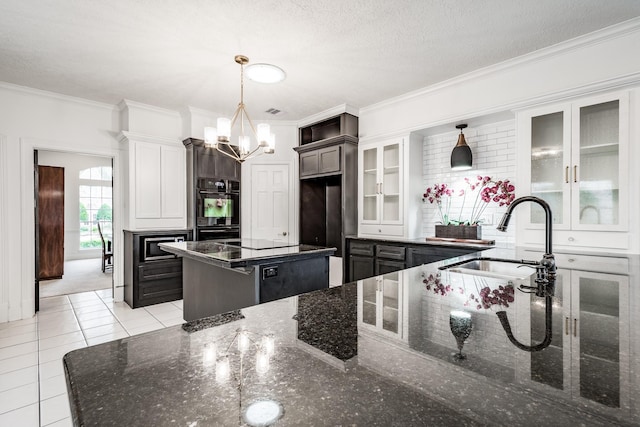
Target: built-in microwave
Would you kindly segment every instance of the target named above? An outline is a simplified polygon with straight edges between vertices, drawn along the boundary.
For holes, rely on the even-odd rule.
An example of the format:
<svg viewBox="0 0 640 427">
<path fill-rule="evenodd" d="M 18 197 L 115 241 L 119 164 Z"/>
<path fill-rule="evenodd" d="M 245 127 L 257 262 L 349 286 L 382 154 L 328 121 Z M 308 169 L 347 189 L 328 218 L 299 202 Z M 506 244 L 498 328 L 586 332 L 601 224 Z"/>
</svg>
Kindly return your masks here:
<svg viewBox="0 0 640 427">
<path fill-rule="evenodd" d="M 188 235 L 186 234 L 174 235 L 141 237 L 141 244 L 142 248 L 141 255 L 142 257 L 141 262 L 146 262 L 156 260 L 174 258 L 177 256 L 163 250 L 158 246 L 160 243 L 181 242 L 187 240 Z"/>
</svg>

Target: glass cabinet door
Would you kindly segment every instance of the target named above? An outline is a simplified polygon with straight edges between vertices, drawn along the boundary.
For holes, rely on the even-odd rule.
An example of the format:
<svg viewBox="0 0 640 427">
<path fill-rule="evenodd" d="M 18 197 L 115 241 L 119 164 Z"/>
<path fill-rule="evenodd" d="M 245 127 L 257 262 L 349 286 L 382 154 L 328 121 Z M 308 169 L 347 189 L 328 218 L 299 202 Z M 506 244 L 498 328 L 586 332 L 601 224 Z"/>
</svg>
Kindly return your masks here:
<svg viewBox="0 0 640 427">
<path fill-rule="evenodd" d="M 570 293 L 571 286 L 570 271 L 557 269 L 555 292 L 552 301 L 552 340 L 550 346 L 541 351 L 531 353 L 530 364 L 531 380 L 561 390 L 570 389 L 570 379 L 565 376 L 565 367 L 571 366 L 570 351 L 565 349 L 571 349 L 569 325 L 565 320 L 571 316 L 570 312 L 571 308 Z M 545 308 L 543 299 L 531 294 L 531 343 L 541 343 L 545 336 Z"/>
<path fill-rule="evenodd" d="M 625 362 L 620 358 L 629 352 L 628 345 L 628 331 L 622 331 L 620 319 L 629 315 L 625 306 L 628 301 L 628 277 L 609 274 L 574 271 L 572 278 L 572 308 L 573 318 L 571 319 L 573 364 L 572 371 L 572 388 L 574 394 L 609 407 L 620 408 L 623 399 L 627 398 L 621 391 L 628 387 L 622 387 L 621 365 Z"/>
<path fill-rule="evenodd" d="M 400 145 L 396 143 L 395 144 L 385 145 L 382 150 L 382 222 L 395 222 L 400 221 L 400 163 L 401 159 L 400 152 Z"/>
<path fill-rule="evenodd" d="M 544 200 L 550 205 L 553 216 L 553 223 L 555 228 L 568 228 L 570 220 L 570 190 L 568 165 L 570 161 L 570 110 L 560 110 L 531 117 L 531 194 Z M 530 223 L 543 225 L 545 222 L 545 213 L 538 205 L 530 204 Z"/>
<path fill-rule="evenodd" d="M 573 204 L 578 207 L 573 214 L 573 222 L 585 229 L 603 226 L 616 226 L 620 224 L 619 172 L 620 166 L 620 132 L 621 128 L 620 99 L 615 99 L 610 101 L 591 105 L 577 106 L 575 112 L 580 117 L 576 122 L 580 124 L 574 131 L 574 138 L 577 142 L 578 146 L 573 155 L 572 168 L 572 174 L 574 189 Z"/>
<path fill-rule="evenodd" d="M 398 272 L 387 274 L 358 281 L 358 297 L 359 301 L 358 316 L 359 325 L 385 335 L 397 338 L 401 338 L 402 332 L 402 318 L 401 313 L 402 289 Z"/>
<path fill-rule="evenodd" d="M 379 220 L 378 215 L 379 210 L 378 205 L 378 196 L 380 189 L 378 178 L 378 151 L 377 147 L 374 147 L 363 150 L 362 155 L 363 192 L 362 196 L 363 200 L 363 211 L 362 215 L 364 221 L 369 221 L 376 222 Z"/>
</svg>

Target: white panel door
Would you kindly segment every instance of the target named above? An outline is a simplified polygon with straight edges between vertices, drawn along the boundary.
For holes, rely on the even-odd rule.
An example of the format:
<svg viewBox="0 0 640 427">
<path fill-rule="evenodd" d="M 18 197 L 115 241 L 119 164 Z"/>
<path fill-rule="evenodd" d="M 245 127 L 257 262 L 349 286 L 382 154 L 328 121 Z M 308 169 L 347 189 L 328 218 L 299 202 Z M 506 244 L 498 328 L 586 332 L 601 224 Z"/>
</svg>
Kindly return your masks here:
<svg viewBox="0 0 640 427">
<path fill-rule="evenodd" d="M 251 165 L 252 200 L 251 207 L 251 238 L 256 239 L 263 239 L 288 242 L 290 237 L 289 222 L 290 215 L 289 196 L 289 164 L 277 164 Z"/>
<path fill-rule="evenodd" d="M 186 175 L 185 152 L 183 146 L 161 146 L 161 204 L 162 218 L 185 218 L 186 197 L 185 193 L 186 185 Z"/>
</svg>

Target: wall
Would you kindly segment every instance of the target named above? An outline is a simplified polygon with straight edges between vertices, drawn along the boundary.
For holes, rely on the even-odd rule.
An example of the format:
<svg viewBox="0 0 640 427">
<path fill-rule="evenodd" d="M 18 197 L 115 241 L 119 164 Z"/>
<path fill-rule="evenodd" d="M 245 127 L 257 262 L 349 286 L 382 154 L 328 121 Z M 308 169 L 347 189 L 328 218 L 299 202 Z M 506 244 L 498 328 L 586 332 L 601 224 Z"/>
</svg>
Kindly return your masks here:
<svg viewBox="0 0 640 427">
<path fill-rule="evenodd" d="M 419 90 L 360 109 L 360 143 L 414 133 L 434 135 L 439 134 L 461 122 L 485 124 L 499 120 L 491 120 L 496 117 L 513 116 L 515 111 L 545 104 L 560 102 L 585 96 L 617 90 L 632 90 L 632 101 L 630 131 L 630 160 L 640 157 L 639 128 L 636 123 L 640 114 L 635 94 L 640 86 L 640 55 L 628 55 L 640 46 L 640 18 L 593 33 L 492 66 Z M 640 194 L 631 192 L 629 201 L 630 223 L 630 253 L 640 253 Z M 629 182 L 640 182 L 640 168 L 630 168 Z M 517 211 L 510 228 L 515 228 L 519 215 Z"/>
<path fill-rule="evenodd" d="M 489 176 L 496 180 L 509 180 L 518 188 L 515 180 L 516 154 L 515 121 L 511 120 L 464 130 L 465 139 L 473 152 L 473 166 L 471 170 L 463 171 L 452 171 L 450 167 L 451 152 L 457 141 L 459 132 L 450 132 L 425 137 L 423 144 L 423 191 L 435 184 L 445 184 L 455 189 L 455 196 L 451 198 L 450 219 L 464 219 L 470 217 L 477 190 L 470 199 L 457 196 L 460 189 L 469 190 L 464 178 L 469 178 L 473 183 L 477 176 Z M 499 232 L 495 228 L 506 208 L 494 203 L 489 203 L 483 213 L 482 239 L 496 240 L 496 247 L 513 247 L 515 243 L 515 227 L 511 227 L 505 232 Z M 437 205 L 424 201 L 423 206 L 423 236 L 434 236 L 434 226 L 441 221 Z"/>
<path fill-rule="evenodd" d="M 34 272 L 35 250 L 34 246 L 33 167 L 33 150 L 50 150 L 69 153 L 80 153 L 114 158 L 114 176 L 120 165 L 119 147 L 115 137 L 120 127 L 118 110 L 115 106 L 68 97 L 61 95 L 4 83 L 0 83 L 0 169 L 2 173 L 0 207 L 1 217 L 0 234 L 4 243 L 0 249 L 0 322 L 30 317 L 34 314 L 35 301 Z M 118 217 L 122 215 L 117 199 L 114 203 L 114 231 L 118 226 Z M 120 193 L 119 182 L 114 180 L 114 196 Z M 119 273 L 119 265 L 114 266 L 114 278 Z"/>
<path fill-rule="evenodd" d="M 79 246 L 80 239 L 79 218 L 79 175 L 80 171 L 88 168 L 99 166 L 111 166 L 112 163 L 111 158 L 50 151 L 44 150 L 38 150 L 38 165 L 64 167 L 64 173 L 65 194 L 64 251 L 65 261 L 78 259 L 97 258 L 101 257 L 101 249 L 85 249 L 81 250 Z"/>
</svg>

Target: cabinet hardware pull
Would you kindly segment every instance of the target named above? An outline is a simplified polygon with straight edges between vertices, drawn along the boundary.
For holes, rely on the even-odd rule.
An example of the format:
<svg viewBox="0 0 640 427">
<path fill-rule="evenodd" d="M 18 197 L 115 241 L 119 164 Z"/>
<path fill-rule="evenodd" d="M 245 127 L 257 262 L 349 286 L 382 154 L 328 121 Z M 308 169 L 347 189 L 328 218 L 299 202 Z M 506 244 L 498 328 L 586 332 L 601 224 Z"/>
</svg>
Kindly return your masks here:
<svg viewBox="0 0 640 427">
<path fill-rule="evenodd" d="M 574 181 L 575 183 L 579 182 L 577 180 L 577 165 L 574 165 Z"/>
<path fill-rule="evenodd" d="M 565 317 L 565 335 L 569 335 L 569 318 L 567 317 Z"/>
<path fill-rule="evenodd" d="M 577 320 L 578 319 L 574 318 L 573 333 L 574 337 L 577 337 Z"/>
<path fill-rule="evenodd" d="M 565 183 L 569 183 L 569 166 L 566 166 L 565 171 Z"/>
</svg>

